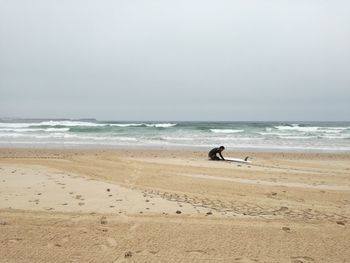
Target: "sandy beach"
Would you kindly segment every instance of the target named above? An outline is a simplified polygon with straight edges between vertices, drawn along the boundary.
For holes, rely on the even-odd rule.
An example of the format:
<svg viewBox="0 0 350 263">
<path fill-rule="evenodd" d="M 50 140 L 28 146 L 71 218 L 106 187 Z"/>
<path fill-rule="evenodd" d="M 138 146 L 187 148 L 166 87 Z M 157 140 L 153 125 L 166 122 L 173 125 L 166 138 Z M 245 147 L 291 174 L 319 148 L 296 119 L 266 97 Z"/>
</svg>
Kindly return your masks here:
<svg viewBox="0 0 350 263">
<path fill-rule="evenodd" d="M 0 149 L 0 262 L 294 262 L 350 262 L 350 154 L 308 153 L 225 152 L 226 156 L 242 157 L 251 156 L 252 164 L 207 161 L 207 152 L 166 150 L 66 150 L 12 149 Z"/>
</svg>

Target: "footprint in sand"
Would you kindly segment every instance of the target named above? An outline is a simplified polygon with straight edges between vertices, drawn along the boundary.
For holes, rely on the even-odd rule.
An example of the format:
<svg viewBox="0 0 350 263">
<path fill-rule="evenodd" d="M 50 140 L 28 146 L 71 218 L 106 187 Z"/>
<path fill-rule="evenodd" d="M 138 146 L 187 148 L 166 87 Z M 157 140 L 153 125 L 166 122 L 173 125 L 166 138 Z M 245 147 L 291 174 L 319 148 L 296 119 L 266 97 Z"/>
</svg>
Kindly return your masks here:
<svg viewBox="0 0 350 263">
<path fill-rule="evenodd" d="M 143 256 L 145 257 L 151 255 L 155 255 L 160 251 L 150 250 L 138 250 L 136 251 L 135 252 L 135 253 L 141 255 L 139 256 Z"/>
<path fill-rule="evenodd" d="M 52 243 L 48 243 L 47 246 L 47 248 L 52 248 L 56 245 Z"/>
<path fill-rule="evenodd" d="M 117 241 L 113 238 L 107 238 L 107 240 L 106 240 L 109 246 L 112 247 L 116 247 L 117 245 Z"/>
<path fill-rule="evenodd" d="M 100 223 L 103 224 L 103 225 L 108 223 L 107 218 L 106 216 L 102 216 L 100 220 Z"/>
<path fill-rule="evenodd" d="M 292 230 L 288 227 L 282 227 L 282 230 L 286 232 L 290 232 Z"/>
<path fill-rule="evenodd" d="M 70 258 L 70 262 L 74 263 L 75 262 L 81 262 L 81 256 L 79 255 L 75 255 L 77 256 L 73 256 Z"/>
<path fill-rule="evenodd" d="M 234 262 L 241 263 L 253 263 L 260 262 L 256 259 L 252 259 L 239 257 L 237 258 L 236 259 L 235 257 Z"/>
<path fill-rule="evenodd" d="M 99 246 L 101 250 L 101 251 L 106 252 L 110 249 L 108 246 L 101 244 Z"/>
<path fill-rule="evenodd" d="M 0 225 L 8 225 L 8 223 L 7 222 L 0 219 Z"/>
<path fill-rule="evenodd" d="M 12 239 L 9 239 L 8 242 L 11 243 L 19 243 L 17 242 L 24 240 L 21 238 L 16 238 Z"/>
<path fill-rule="evenodd" d="M 208 252 L 204 250 L 197 249 L 195 250 L 186 250 L 186 252 L 193 256 L 200 255 L 206 254 L 205 255 L 209 254 Z"/>
<path fill-rule="evenodd" d="M 67 237 L 65 237 L 61 239 L 61 243 L 65 243 L 69 241 L 70 239 Z"/>
</svg>

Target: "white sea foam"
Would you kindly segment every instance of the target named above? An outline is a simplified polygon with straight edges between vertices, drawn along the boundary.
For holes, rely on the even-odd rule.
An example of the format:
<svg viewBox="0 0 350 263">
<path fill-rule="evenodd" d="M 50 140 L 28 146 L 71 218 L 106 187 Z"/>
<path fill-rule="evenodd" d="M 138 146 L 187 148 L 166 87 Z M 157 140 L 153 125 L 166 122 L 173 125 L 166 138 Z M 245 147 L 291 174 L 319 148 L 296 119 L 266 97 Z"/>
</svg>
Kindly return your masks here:
<svg viewBox="0 0 350 263">
<path fill-rule="evenodd" d="M 320 127 L 314 126 L 307 127 L 293 126 L 275 126 L 276 129 L 284 131 L 283 130 L 295 131 L 308 132 L 317 132 Z"/>
<path fill-rule="evenodd" d="M 110 126 L 123 127 L 149 127 L 164 128 L 168 128 L 173 127 L 177 125 L 176 123 L 120 123 L 114 124 L 110 124 Z"/>
<path fill-rule="evenodd" d="M 102 124 L 90 122 L 76 121 L 45 121 L 43 122 L 37 123 L 34 125 L 32 126 L 84 126 L 97 127 L 104 126 L 107 124 Z"/>
<path fill-rule="evenodd" d="M 46 128 L 48 129 L 43 129 L 44 131 L 53 132 L 66 132 L 70 130 L 69 128 Z"/>
<path fill-rule="evenodd" d="M 209 141 L 218 140 L 224 142 L 229 142 L 246 141 L 257 141 L 264 140 L 264 138 L 260 137 L 216 137 L 212 138 L 206 137 L 208 142 Z"/>
<path fill-rule="evenodd" d="M 148 127 L 164 128 L 168 128 L 176 126 L 178 124 L 170 123 L 159 123 L 155 124 L 143 124 Z"/>
<path fill-rule="evenodd" d="M 257 132 L 257 134 L 263 135 L 265 135 L 263 136 L 268 135 L 282 136 L 284 135 L 288 136 L 289 134 L 290 136 L 294 135 L 294 133 L 290 133 L 278 132 Z"/>
<path fill-rule="evenodd" d="M 330 128 L 323 128 L 319 129 L 319 132 L 326 133 L 337 134 L 347 132 L 348 128 L 338 127 L 332 127 Z"/>
<path fill-rule="evenodd" d="M 279 137 L 278 135 L 278 138 L 283 139 L 293 139 L 297 140 L 295 139 L 301 139 L 303 140 L 306 139 L 304 140 L 308 139 L 317 138 L 317 136 L 284 136 L 280 135 Z"/>
<path fill-rule="evenodd" d="M 326 134 L 318 136 L 321 138 L 330 139 L 348 139 L 350 138 L 350 134 L 345 134 L 341 135 L 337 134 Z"/>
<path fill-rule="evenodd" d="M 309 133 L 340 133 L 345 132 L 350 129 L 350 127 L 331 127 L 311 126 L 302 126 L 294 125 L 292 126 L 275 126 L 275 128 L 281 131 L 291 131 Z"/>
<path fill-rule="evenodd" d="M 121 127 L 136 127 L 143 126 L 143 124 L 141 123 L 122 123 L 116 124 L 112 123 L 114 124 L 109 124 L 110 126 Z"/>
<path fill-rule="evenodd" d="M 0 128 L 0 132 L 14 132 L 18 133 L 29 132 L 66 132 L 70 130 L 69 128 L 34 128 Z"/>
<path fill-rule="evenodd" d="M 239 133 L 244 132 L 244 130 L 228 129 L 210 129 L 211 132 L 216 133 Z"/>
<path fill-rule="evenodd" d="M 192 138 L 188 137 L 173 137 L 167 136 L 169 137 L 162 137 L 163 140 L 178 141 L 192 141 L 194 140 L 193 136 Z"/>
<path fill-rule="evenodd" d="M 0 128 L 26 128 L 31 126 L 31 124 L 36 124 L 34 123 L 0 123 Z"/>
</svg>

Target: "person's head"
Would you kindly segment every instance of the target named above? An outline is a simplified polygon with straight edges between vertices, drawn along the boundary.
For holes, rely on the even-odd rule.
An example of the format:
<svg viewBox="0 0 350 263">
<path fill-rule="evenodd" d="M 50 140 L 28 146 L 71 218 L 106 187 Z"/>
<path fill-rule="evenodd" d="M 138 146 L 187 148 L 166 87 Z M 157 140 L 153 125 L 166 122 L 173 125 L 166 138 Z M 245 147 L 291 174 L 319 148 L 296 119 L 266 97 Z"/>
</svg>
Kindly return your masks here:
<svg viewBox="0 0 350 263">
<path fill-rule="evenodd" d="M 223 146 L 221 146 L 219 147 L 220 151 L 222 151 L 226 148 Z"/>
</svg>

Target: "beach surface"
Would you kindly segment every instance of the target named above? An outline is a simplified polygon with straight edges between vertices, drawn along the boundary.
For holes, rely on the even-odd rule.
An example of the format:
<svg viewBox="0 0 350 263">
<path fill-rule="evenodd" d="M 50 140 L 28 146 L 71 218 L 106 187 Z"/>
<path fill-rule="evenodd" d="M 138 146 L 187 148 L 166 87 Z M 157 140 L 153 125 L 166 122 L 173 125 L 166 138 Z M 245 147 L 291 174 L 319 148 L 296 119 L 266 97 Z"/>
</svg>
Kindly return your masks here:
<svg viewBox="0 0 350 263">
<path fill-rule="evenodd" d="M 155 150 L 146 149 L 120 150 L 6 149 L 2 148 L 0 154 L 0 262 L 293 262 L 350 262 L 350 153 L 303 153 L 225 152 L 225 156 L 243 158 L 250 155 L 252 164 L 208 161 L 206 152 L 197 151 Z"/>
</svg>

